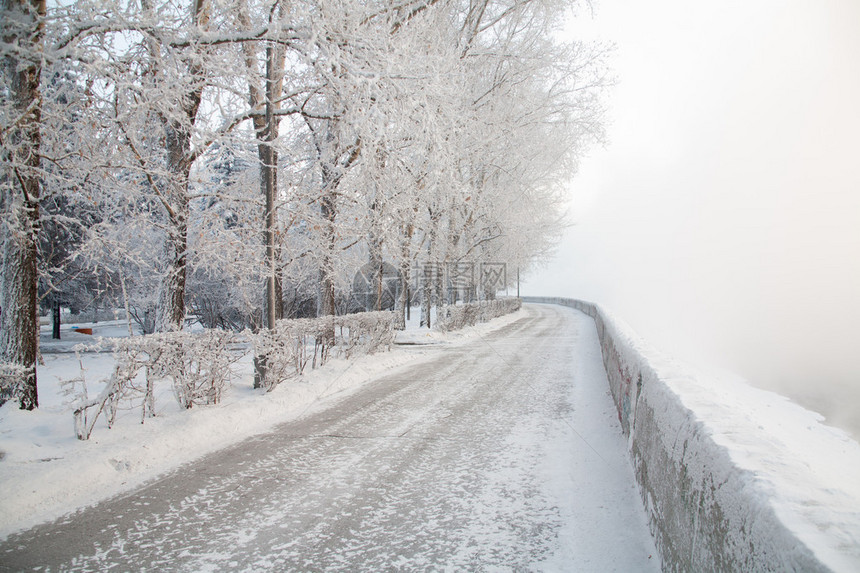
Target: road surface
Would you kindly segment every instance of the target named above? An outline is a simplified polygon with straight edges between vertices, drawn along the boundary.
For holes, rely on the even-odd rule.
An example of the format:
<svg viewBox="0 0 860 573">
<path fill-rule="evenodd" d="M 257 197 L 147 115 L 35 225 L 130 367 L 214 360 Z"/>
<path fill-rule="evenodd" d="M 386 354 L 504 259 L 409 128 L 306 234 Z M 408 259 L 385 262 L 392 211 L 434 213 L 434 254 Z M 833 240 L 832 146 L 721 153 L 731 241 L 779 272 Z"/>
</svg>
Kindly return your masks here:
<svg viewBox="0 0 860 573">
<path fill-rule="evenodd" d="M 383 377 L 326 410 L 191 463 L 134 492 L 104 502 L 57 521 L 12 536 L 0 545 L 0 570 L 129 571 L 396 571 L 433 570 L 658 571 L 659 565 L 610 397 L 593 322 L 579 311 L 555 306 L 525 305 L 521 319 L 469 344 L 442 346 L 414 365 Z"/>
</svg>

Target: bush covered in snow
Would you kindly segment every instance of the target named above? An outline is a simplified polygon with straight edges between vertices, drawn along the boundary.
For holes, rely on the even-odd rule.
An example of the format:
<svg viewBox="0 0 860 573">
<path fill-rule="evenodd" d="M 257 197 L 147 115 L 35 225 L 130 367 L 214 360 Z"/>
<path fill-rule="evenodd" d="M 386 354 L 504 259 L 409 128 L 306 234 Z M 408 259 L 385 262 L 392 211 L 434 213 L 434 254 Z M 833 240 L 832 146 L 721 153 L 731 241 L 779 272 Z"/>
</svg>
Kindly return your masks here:
<svg viewBox="0 0 860 573">
<path fill-rule="evenodd" d="M 446 306 L 441 309 L 437 321 L 437 327 L 443 331 L 453 331 L 469 326 L 473 326 L 481 322 L 486 322 L 497 317 L 514 312 L 520 309 L 522 303 L 519 298 L 504 298 L 496 300 Z"/>
<path fill-rule="evenodd" d="M 6 402 L 19 399 L 23 382 L 26 374 L 26 369 L 22 366 L 18 364 L 4 362 L 0 364 L 0 407 Z"/>
<path fill-rule="evenodd" d="M 224 389 L 233 375 L 232 365 L 252 350 L 258 364 L 265 365 L 266 374 L 264 386 L 268 391 L 283 381 L 301 374 L 309 362 L 314 369 L 333 356 L 349 357 L 358 354 L 370 354 L 382 348 L 389 349 L 393 340 L 395 312 L 372 312 L 313 319 L 280 320 L 273 331 L 235 333 L 216 329 L 210 329 L 195 333 L 182 331 L 116 339 L 102 339 L 93 345 L 79 346 L 78 351 L 97 351 L 109 348 L 114 352 L 115 366 L 109 379 L 101 381 L 103 388 L 97 396 L 90 398 L 84 368 L 77 377 L 66 382 L 67 392 L 74 396 L 73 410 L 77 437 L 84 440 L 88 439 L 99 416 L 104 413 L 108 427 L 113 425 L 120 402 L 124 401 L 141 409 L 141 422 L 155 413 L 155 384 L 171 380 L 174 395 L 182 408 L 219 403 Z M 0 383 L 5 384 L 5 371 L 0 366 Z M 8 380 L 14 380 L 16 369 L 10 368 Z"/>
<path fill-rule="evenodd" d="M 157 382 L 170 379 L 175 397 L 182 408 L 188 409 L 195 405 L 217 404 L 232 373 L 231 366 L 244 353 L 229 350 L 228 345 L 235 342 L 235 335 L 230 332 L 212 329 L 197 333 L 183 332 L 161 333 L 129 338 L 102 340 L 93 346 L 79 347 L 79 350 L 99 350 L 103 345 L 111 344 L 116 362 L 111 376 L 98 396 L 89 398 L 83 367 L 78 377 L 68 382 L 68 391 L 78 397 L 74 409 L 76 433 L 79 439 L 88 439 L 99 414 L 104 411 L 108 427 L 112 426 L 120 400 L 127 400 L 141 407 L 141 420 L 154 415 L 154 387 Z"/>
<path fill-rule="evenodd" d="M 394 335 L 395 312 L 382 311 L 323 317 L 314 319 L 295 319 L 278 321 L 275 329 L 252 333 L 248 331 L 244 333 L 252 342 L 256 359 L 264 362 L 266 370 L 265 386 L 269 391 L 282 381 L 301 374 L 310 361 L 313 368 L 324 363 L 333 354 L 348 357 L 356 353 L 371 354 L 381 348 L 390 348 Z"/>
</svg>

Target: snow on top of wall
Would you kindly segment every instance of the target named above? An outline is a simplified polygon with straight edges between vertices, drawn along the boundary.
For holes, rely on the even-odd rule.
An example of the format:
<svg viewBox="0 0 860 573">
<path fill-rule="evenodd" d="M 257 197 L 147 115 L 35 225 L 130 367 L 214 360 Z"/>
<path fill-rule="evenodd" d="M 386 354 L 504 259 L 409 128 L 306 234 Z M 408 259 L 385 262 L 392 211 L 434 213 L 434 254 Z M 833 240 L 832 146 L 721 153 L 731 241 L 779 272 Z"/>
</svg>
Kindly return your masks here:
<svg viewBox="0 0 860 573">
<path fill-rule="evenodd" d="M 753 387 L 738 377 L 724 373 L 702 371 L 668 357 L 648 345 L 631 328 L 600 307 L 607 328 L 612 329 L 615 337 L 624 339 L 643 358 L 642 369 L 652 369 L 694 414 L 718 445 L 725 447 L 736 466 L 753 474 L 760 495 L 765 496 L 784 525 L 807 545 L 823 563 L 835 571 L 860 571 L 860 445 L 843 431 L 824 425 L 822 415 L 807 410 L 778 394 Z"/>
</svg>

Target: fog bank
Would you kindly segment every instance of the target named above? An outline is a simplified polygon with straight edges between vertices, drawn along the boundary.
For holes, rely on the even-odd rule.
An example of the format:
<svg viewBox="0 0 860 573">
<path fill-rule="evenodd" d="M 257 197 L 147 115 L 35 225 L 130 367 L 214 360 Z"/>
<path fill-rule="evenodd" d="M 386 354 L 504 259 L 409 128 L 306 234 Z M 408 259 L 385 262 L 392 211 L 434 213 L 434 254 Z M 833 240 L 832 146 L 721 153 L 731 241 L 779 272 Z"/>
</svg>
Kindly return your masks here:
<svg viewBox="0 0 860 573">
<path fill-rule="evenodd" d="M 860 437 L 860 116 L 860 4 L 851 0 L 730 2 L 704 6 L 673 0 L 644 4 L 626 0 L 605 0 L 596 6 L 595 18 L 572 26 L 571 34 L 615 40 L 619 47 L 615 67 L 619 80 L 611 101 L 610 143 L 587 159 L 571 185 L 572 226 L 554 260 L 524 280 L 523 294 L 577 297 L 603 303 L 658 348 L 686 360 L 727 369 L 760 386 L 781 391 Z"/>
</svg>

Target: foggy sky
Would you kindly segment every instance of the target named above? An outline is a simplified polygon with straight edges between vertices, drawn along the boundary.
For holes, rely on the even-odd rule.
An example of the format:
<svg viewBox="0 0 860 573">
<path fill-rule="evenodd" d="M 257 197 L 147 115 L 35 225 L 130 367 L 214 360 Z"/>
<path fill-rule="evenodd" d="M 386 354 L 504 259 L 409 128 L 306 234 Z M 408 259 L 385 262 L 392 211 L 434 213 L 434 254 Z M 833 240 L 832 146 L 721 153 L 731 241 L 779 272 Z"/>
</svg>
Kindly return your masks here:
<svg viewBox="0 0 860 573">
<path fill-rule="evenodd" d="M 572 226 L 551 263 L 525 279 L 522 294 L 570 296 L 602 303 L 657 348 L 691 362 L 728 369 L 763 387 L 777 389 L 860 435 L 860 2 L 853 0 L 765 0 L 710 3 L 675 0 L 603 0 L 594 6 L 594 18 L 584 14 L 570 26 L 571 35 L 615 41 L 618 50 L 613 65 L 619 82 L 612 94 L 608 145 L 591 153 L 570 185 Z"/>
</svg>

